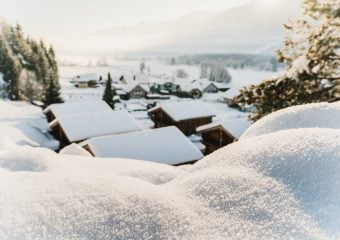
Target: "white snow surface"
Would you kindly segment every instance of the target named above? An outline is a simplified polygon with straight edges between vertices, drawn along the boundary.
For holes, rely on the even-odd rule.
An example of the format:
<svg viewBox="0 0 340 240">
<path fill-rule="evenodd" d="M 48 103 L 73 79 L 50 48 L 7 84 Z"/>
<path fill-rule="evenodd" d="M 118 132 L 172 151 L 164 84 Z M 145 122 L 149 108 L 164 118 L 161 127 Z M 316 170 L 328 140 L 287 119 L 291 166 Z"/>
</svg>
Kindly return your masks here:
<svg viewBox="0 0 340 240">
<path fill-rule="evenodd" d="M 226 131 L 227 131 L 231 134 L 236 138 L 240 138 L 240 137 L 247 129 L 251 124 L 251 122 L 245 117 L 241 117 L 239 118 L 235 118 L 222 121 L 218 122 L 215 122 L 201 126 L 197 128 L 197 132 L 203 132 L 217 127 L 221 127 Z"/>
<path fill-rule="evenodd" d="M 52 136 L 48 134 L 48 129 L 49 127 L 45 117 L 42 113 L 41 109 L 35 106 L 22 102 L 17 102 L 1 101 L 0 99 L 0 150 L 3 149 L 14 148 L 18 145 L 26 145 L 56 149 L 59 147 L 59 141 L 54 140 Z"/>
<path fill-rule="evenodd" d="M 124 159 L 109 159 L 57 154 L 48 149 L 17 146 L 16 149 L 0 150 L 0 239 L 252 239 L 340 239 L 340 129 L 335 128 L 332 121 L 322 123 L 318 126 L 304 126 L 300 120 L 305 114 L 297 114 L 289 129 L 283 129 L 241 140 L 217 151 L 190 167 L 180 168 L 149 162 Z M 317 104 L 315 112 L 309 115 L 322 121 L 322 109 L 327 107 L 332 108 L 334 104 Z M 299 108 L 292 108 L 286 112 L 309 112 L 310 104 Z M 277 117 L 273 113 L 268 119 Z"/>
<path fill-rule="evenodd" d="M 190 119 L 204 117 L 209 117 L 214 116 L 217 114 L 212 110 L 204 103 L 191 101 L 192 102 L 178 102 L 164 103 L 149 110 L 149 112 L 153 112 L 154 110 L 161 109 L 169 115 L 172 119 L 176 121 L 180 121 Z"/>
<path fill-rule="evenodd" d="M 165 127 L 167 128 L 162 128 L 132 133 L 100 137 L 90 139 L 80 144 L 82 146 L 88 145 L 90 148 L 92 153 L 97 157 L 125 158 L 142 160 L 175 165 L 194 161 L 202 159 L 203 155 L 195 145 L 181 132 L 175 127 Z"/>
<path fill-rule="evenodd" d="M 139 131 L 141 130 L 141 128 L 134 118 L 125 110 L 119 110 L 117 111 L 109 111 L 90 113 L 62 116 L 56 119 L 51 123 L 51 127 L 55 126 L 56 124 L 60 124 L 65 134 L 70 142 L 74 142 L 84 140 L 93 137 L 130 132 Z"/>
<path fill-rule="evenodd" d="M 73 143 L 69 145 L 60 150 L 59 153 L 60 154 L 76 155 L 81 156 L 93 156 L 90 153 L 80 146 L 77 144 Z"/>
<path fill-rule="evenodd" d="M 272 114 L 261 119 L 255 123 L 242 135 L 241 139 L 246 139 L 252 137 L 270 133 L 272 132 L 289 129 L 300 128 L 329 128 L 340 129 L 340 101 L 332 103 L 318 103 L 296 106 L 290 107 L 276 112 Z"/>
<path fill-rule="evenodd" d="M 53 104 L 48 107 L 44 110 L 45 113 L 51 111 L 54 115 L 57 118 L 63 116 L 79 114 L 86 113 L 91 113 L 107 111 L 112 111 L 112 110 L 107 104 L 107 103 L 101 100 L 93 100 L 91 101 L 87 101 L 69 102 L 57 104 Z"/>
</svg>

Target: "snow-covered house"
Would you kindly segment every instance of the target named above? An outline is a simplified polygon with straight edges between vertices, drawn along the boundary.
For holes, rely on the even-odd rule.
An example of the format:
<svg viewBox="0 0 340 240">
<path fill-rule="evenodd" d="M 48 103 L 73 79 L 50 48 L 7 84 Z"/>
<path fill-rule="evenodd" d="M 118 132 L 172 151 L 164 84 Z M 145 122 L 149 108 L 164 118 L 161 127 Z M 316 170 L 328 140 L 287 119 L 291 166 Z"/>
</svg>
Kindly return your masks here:
<svg viewBox="0 0 340 240">
<path fill-rule="evenodd" d="M 148 113 L 150 117 L 154 122 L 155 128 L 159 128 L 169 126 L 175 126 L 179 128 L 185 135 L 190 135 L 195 133 L 197 127 L 207 124 L 212 122 L 212 119 L 216 114 L 207 106 L 203 103 L 195 102 L 178 102 L 176 103 L 165 103 L 150 109 Z"/>
<path fill-rule="evenodd" d="M 98 112 L 84 113 L 72 115 L 64 115 L 57 118 L 49 124 L 54 136 L 60 141 L 61 147 L 65 146 L 71 143 L 77 143 L 92 137 L 95 137 L 107 135 L 118 134 L 137 131 L 141 131 L 141 128 L 134 118 L 125 110 L 118 111 L 108 111 Z"/>
<path fill-rule="evenodd" d="M 70 82 L 74 84 L 76 87 L 81 88 L 87 88 L 91 86 L 95 86 L 98 82 L 99 81 L 99 77 L 97 74 L 93 73 L 86 73 L 88 74 L 84 74 L 78 75 L 73 77 Z"/>
<path fill-rule="evenodd" d="M 203 92 L 206 93 L 217 93 L 219 90 L 218 85 L 217 87 L 216 83 L 212 82 L 210 82 L 206 83 L 203 87 Z"/>
<path fill-rule="evenodd" d="M 138 84 L 131 88 L 128 92 L 127 91 L 129 98 L 137 99 L 144 98 L 145 98 L 150 91 L 150 88 L 148 84 Z"/>
<path fill-rule="evenodd" d="M 112 110 L 106 102 L 101 100 L 92 100 L 94 101 L 89 101 L 69 102 L 65 103 L 53 104 L 49 106 L 43 111 L 47 118 L 48 122 L 50 122 L 57 118 L 61 117 L 62 116 L 72 115 L 84 113 L 93 113 L 98 112 L 109 111 L 111 112 Z"/>
<path fill-rule="evenodd" d="M 219 122 L 209 124 L 201 126 L 197 128 L 197 133 L 201 134 L 202 139 L 202 143 L 206 146 L 205 151 L 206 154 L 209 154 L 226 145 L 230 144 L 239 139 L 239 138 L 251 124 L 247 118 L 234 118 L 236 119 L 231 119 Z"/>
<path fill-rule="evenodd" d="M 203 156 L 199 149 L 175 127 L 168 127 L 138 132 L 116 135 L 93 138 L 89 139 L 79 144 L 96 157 L 111 158 L 122 158 L 142 160 L 173 165 L 179 165 L 194 162 L 201 159 Z"/>
</svg>

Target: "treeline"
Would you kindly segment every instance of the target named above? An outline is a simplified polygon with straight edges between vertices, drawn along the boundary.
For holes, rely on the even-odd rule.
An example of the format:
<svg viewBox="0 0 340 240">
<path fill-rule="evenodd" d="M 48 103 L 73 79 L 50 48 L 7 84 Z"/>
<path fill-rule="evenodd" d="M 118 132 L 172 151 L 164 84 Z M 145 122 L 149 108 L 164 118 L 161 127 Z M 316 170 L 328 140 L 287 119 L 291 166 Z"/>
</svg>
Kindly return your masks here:
<svg viewBox="0 0 340 240">
<path fill-rule="evenodd" d="M 217 63 L 226 67 L 237 69 L 246 69 L 246 68 L 250 69 L 266 71 L 272 71 L 276 72 L 285 65 L 279 64 L 275 58 L 276 57 L 266 55 L 246 54 L 200 54 L 198 55 L 184 55 L 174 58 L 170 58 L 170 64 L 174 65 L 177 64 L 195 65 L 208 64 L 217 64 Z"/>
<path fill-rule="evenodd" d="M 37 101 L 41 101 L 46 105 L 54 103 L 62 102 L 60 95 L 60 89 L 57 63 L 54 50 L 52 46 L 46 47 L 43 41 L 36 41 L 32 39 L 24 34 L 20 25 L 12 26 L 5 23 L 0 23 L 0 71 L 3 75 L 3 79 L 5 82 L 4 90 L 8 99 L 12 100 Z"/>
</svg>

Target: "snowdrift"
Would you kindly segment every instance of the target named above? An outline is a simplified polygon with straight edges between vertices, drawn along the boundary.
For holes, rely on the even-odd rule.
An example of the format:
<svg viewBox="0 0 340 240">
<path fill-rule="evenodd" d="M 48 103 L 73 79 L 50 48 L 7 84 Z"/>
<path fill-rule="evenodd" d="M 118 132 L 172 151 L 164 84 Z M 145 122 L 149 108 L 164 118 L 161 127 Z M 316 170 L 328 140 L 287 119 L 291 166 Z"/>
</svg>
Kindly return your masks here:
<svg viewBox="0 0 340 240">
<path fill-rule="evenodd" d="M 249 127 L 247 131 L 242 135 L 241 140 L 256 136 L 262 135 L 273 132 L 283 130 L 298 128 L 327 128 L 340 129 L 340 101 L 332 103 L 318 103 L 296 106 L 284 109 L 271 114 L 261 119 Z"/>
<path fill-rule="evenodd" d="M 216 152 L 188 168 L 180 168 L 148 162 L 122 159 L 104 159 L 70 155 L 57 154 L 50 150 L 30 147 L 18 147 L 14 150 L 0 150 L 0 239 L 340 239 L 340 130 L 331 125 L 310 126 L 306 123 L 306 128 L 301 128 L 303 124 L 283 130 L 243 139 Z M 293 108 L 297 124 L 301 121 L 299 112 L 308 109 L 310 104 L 297 110 Z M 318 104 L 315 108 L 333 108 L 333 104 Z M 277 116 L 273 114 L 266 119 L 271 123 Z"/>
</svg>

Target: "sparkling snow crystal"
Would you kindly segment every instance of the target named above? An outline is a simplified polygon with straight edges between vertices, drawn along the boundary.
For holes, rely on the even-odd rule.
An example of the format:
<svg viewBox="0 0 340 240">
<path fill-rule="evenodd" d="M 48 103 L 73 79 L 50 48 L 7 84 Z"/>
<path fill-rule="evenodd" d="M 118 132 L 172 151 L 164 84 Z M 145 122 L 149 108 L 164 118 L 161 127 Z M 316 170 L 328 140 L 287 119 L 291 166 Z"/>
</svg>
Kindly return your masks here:
<svg viewBox="0 0 340 240">
<path fill-rule="evenodd" d="M 0 150 L 0 239 L 258 239 L 340 239 L 340 130 L 337 125 L 340 121 L 338 105 L 323 103 L 290 108 L 273 114 L 259 121 L 244 134 L 240 141 L 230 145 L 208 156 L 191 167 L 180 168 L 143 161 L 124 159 L 105 159 L 56 153 L 48 149 L 18 146 L 14 149 Z"/>
</svg>

